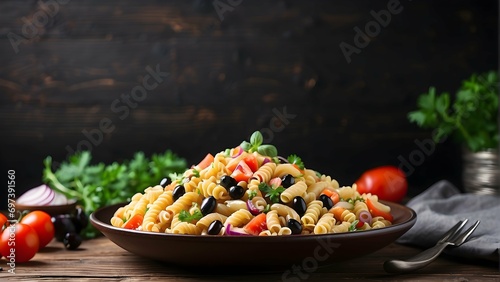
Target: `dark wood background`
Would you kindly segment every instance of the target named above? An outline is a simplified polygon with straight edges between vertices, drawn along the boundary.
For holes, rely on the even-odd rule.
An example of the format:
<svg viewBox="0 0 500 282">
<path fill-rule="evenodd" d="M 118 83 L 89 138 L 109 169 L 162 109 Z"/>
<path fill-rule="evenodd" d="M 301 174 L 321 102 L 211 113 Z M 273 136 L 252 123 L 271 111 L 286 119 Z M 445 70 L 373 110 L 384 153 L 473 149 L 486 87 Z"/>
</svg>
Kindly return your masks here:
<svg viewBox="0 0 500 282">
<path fill-rule="evenodd" d="M 295 153 L 302 157 L 306 165 L 336 178 L 343 184 L 350 185 L 365 169 L 384 164 L 402 165 L 422 151 L 415 142 L 429 139 L 432 133 L 409 123 L 405 115 L 416 107 L 417 96 L 433 85 L 440 91 L 454 92 L 462 80 L 471 74 L 498 68 L 498 1 L 401 1 L 402 12 L 391 16 L 391 21 L 348 63 L 338 45 L 342 42 L 354 45 L 355 27 L 362 28 L 374 19 L 370 12 L 385 9 L 390 1 L 220 1 L 237 5 L 219 17 L 211 0 L 155 1 L 61 1 L 56 11 L 31 35 L 37 35 L 19 44 L 17 54 L 8 38 L 14 34 L 27 38 L 28 34 L 23 34 L 23 25 L 44 9 L 39 1 L 0 1 L 0 168 L 6 179 L 8 169 L 16 170 L 18 193 L 41 183 L 43 158 L 50 155 L 57 161 L 65 159 L 70 151 L 90 140 L 81 131 L 98 132 L 101 119 L 110 120 L 115 129 L 102 135 L 103 140 L 91 148 L 96 161 L 110 162 L 131 157 L 134 151 L 143 151 L 147 154 L 171 149 L 191 163 L 197 162 L 208 152 L 214 153 L 238 144 L 256 130 L 270 127 L 276 110 L 295 115 L 288 123 L 276 124 L 281 130 L 268 139 L 284 155 Z M 448 140 L 407 169 L 412 195 L 438 180 L 447 178 L 460 187 L 460 146 Z M 156 67 L 170 75 L 127 113 L 112 108 L 113 101 L 142 83 L 147 66 Z"/>
</svg>

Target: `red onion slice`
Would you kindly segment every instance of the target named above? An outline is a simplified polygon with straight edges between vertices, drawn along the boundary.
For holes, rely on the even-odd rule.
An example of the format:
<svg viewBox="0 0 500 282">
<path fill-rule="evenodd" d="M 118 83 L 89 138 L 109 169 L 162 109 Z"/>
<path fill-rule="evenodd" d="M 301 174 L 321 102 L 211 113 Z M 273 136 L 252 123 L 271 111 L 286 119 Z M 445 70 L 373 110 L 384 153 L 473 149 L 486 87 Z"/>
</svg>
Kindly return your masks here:
<svg viewBox="0 0 500 282">
<path fill-rule="evenodd" d="M 261 212 L 253 203 L 250 199 L 248 200 L 247 200 L 246 204 L 248 209 L 252 215 L 257 215 Z"/>
<path fill-rule="evenodd" d="M 47 205 L 53 200 L 55 196 L 55 192 L 47 185 L 44 184 L 37 187 L 31 189 L 26 192 L 17 199 L 17 203 L 29 206 L 36 206 Z"/>
<path fill-rule="evenodd" d="M 364 210 L 359 213 L 359 221 L 363 223 L 368 223 L 370 226 L 372 222 L 372 216 L 368 211 Z"/>
<path fill-rule="evenodd" d="M 244 151 L 242 147 L 239 146 L 233 149 L 233 155 L 231 156 L 233 159 L 239 157 L 243 152 Z"/>
<path fill-rule="evenodd" d="M 242 236 L 247 236 L 251 235 L 247 233 L 244 231 L 244 229 L 236 227 L 232 227 L 231 224 L 227 224 L 226 228 L 225 229 L 225 235 L 230 235 L 230 236 L 234 235 L 239 236 L 244 235 Z"/>
</svg>

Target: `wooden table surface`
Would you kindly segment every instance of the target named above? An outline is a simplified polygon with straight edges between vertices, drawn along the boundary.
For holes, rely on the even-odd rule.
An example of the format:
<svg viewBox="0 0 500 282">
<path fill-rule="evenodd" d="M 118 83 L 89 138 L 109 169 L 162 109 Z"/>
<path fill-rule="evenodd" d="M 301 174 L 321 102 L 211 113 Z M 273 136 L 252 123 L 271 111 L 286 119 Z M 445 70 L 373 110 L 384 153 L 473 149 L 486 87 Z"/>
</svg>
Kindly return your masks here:
<svg viewBox="0 0 500 282">
<path fill-rule="evenodd" d="M 78 250 L 72 251 L 66 250 L 60 242 L 53 241 L 30 261 L 26 263 L 16 265 L 15 274 L 9 273 L 9 267 L 4 259 L 1 261 L 0 281 L 8 280 L 17 281 L 53 281 L 75 279 L 74 281 L 193 281 L 197 280 L 212 281 L 330 281 L 354 279 L 388 281 L 386 280 L 473 281 L 500 281 L 499 265 L 495 262 L 483 261 L 468 261 L 443 255 L 425 268 L 411 274 L 397 275 L 386 274 L 382 266 L 384 261 L 390 258 L 410 256 L 419 252 L 419 249 L 397 244 L 392 244 L 376 252 L 361 258 L 321 268 L 311 273 L 305 273 L 301 280 L 296 275 L 294 279 L 282 279 L 283 271 L 269 271 L 249 270 L 245 273 L 232 271 L 224 267 L 218 268 L 212 271 L 198 272 L 194 269 L 180 269 L 136 256 L 120 248 L 104 236 L 96 239 L 84 241 Z"/>
</svg>

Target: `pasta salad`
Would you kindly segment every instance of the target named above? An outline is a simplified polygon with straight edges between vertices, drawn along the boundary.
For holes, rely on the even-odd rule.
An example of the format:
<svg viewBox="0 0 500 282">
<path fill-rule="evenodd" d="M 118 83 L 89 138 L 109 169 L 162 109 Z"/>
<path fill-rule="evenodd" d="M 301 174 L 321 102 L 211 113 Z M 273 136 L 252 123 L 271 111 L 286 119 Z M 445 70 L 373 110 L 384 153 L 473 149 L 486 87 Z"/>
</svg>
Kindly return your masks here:
<svg viewBox="0 0 500 282">
<path fill-rule="evenodd" d="M 110 221 L 113 226 L 129 229 L 178 234 L 207 235 L 243 235 L 266 236 L 304 234 L 320 234 L 359 231 L 385 227 L 392 224 L 393 218 L 390 212 L 390 207 L 379 202 L 376 195 L 358 193 L 356 183 L 351 186 L 340 186 L 338 182 L 331 177 L 306 168 L 299 157 L 292 155 L 285 159 L 277 154 L 276 148 L 272 145 L 262 144 L 262 135 L 259 131 L 253 133 L 249 142 L 245 141 L 239 146 L 213 155 L 209 153 L 198 165 L 193 166 L 180 175 L 171 175 L 170 182 L 146 188 L 144 192 L 133 195 L 129 203 L 117 209 Z"/>
</svg>

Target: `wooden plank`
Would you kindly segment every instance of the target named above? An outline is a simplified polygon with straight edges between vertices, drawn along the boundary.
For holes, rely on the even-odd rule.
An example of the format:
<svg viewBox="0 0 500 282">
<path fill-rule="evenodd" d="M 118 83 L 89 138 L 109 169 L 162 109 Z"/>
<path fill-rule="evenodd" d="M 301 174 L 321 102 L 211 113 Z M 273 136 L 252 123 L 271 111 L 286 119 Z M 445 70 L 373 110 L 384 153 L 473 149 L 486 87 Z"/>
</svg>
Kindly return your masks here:
<svg viewBox="0 0 500 282">
<path fill-rule="evenodd" d="M 253 269 L 241 270 L 221 269 L 204 270 L 175 268 L 158 262 L 140 258 L 121 249 L 106 238 L 102 237 L 94 240 L 84 241 L 79 250 L 75 251 L 66 251 L 60 242 L 53 242 L 45 249 L 41 251 L 29 262 L 16 265 L 16 275 L 8 274 L 6 266 L 0 274 L 1 279 L 7 278 L 12 281 L 21 281 L 35 279 L 39 281 L 77 279 L 81 281 L 124 281 L 177 281 L 207 279 L 221 281 L 229 281 L 282 280 L 283 270 L 265 270 Z M 411 274 L 401 275 L 391 275 L 384 272 L 382 265 L 385 260 L 396 257 L 407 257 L 415 254 L 421 250 L 401 245 L 393 244 L 381 250 L 361 258 L 343 262 L 316 270 L 309 273 L 304 273 L 309 281 L 323 280 L 362 279 L 374 279 L 387 281 L 405 279 L 417 279 L 421 281 L 465 280 L 472 281 L 494 281 L 499 278 L 498 266 L 494 262 L 482 261 L 470 261 L 442 256 L 425 268 Z"/>
</svg>

